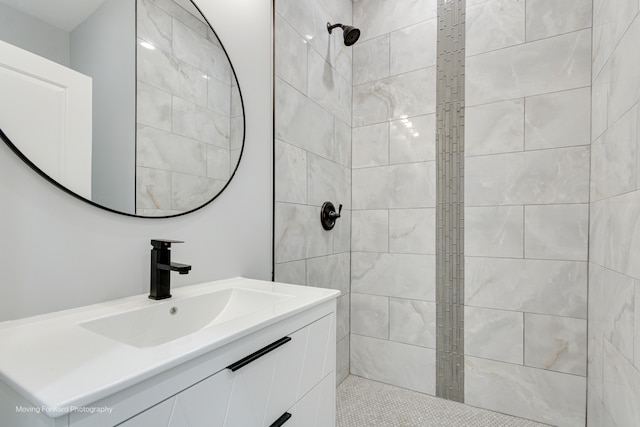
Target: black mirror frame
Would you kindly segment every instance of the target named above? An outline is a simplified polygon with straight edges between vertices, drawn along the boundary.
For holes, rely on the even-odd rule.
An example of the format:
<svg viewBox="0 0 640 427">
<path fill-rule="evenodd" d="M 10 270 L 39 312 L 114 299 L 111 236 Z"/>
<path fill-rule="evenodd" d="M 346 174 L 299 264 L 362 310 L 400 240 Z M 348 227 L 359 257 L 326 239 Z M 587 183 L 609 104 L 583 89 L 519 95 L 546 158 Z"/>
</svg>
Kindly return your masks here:
<svg viewBox="0 0 640 427">
<path fill-rule="evenodd" d="M 51 177 L 36 165 L 23 153 L 18 148 L 0 128 L 0 139 L 24 162 L 37 173 L 46 180 L 66 193 L 80 200 L 98 208 L 114 213 L 130 217 L 149 219 L 162 219 L 179 217 L 199 210 L 210 204 L 222 194 L 229 185 L 236 173 L 242 159 L 245 147 L 246 137 L 246 116 L 241 88 L 232 62 L 224 45 L 215 30 L 210 23 L 207 18 L 193 0 L 189 0 L 201 15 L 220 43 L 220 45 L 226 56 L 237 85 L 242 112 L 243 122 L 242 130 L 243 134 L 241 147 L 237 162 L 233 171 L 224 186 L 211 199 L 199 206 L 193 209 L 173 215 L 159 216 L 146 216 L 133 214 L 120 211 L 101 205 L 86 198 L 72 191 Z"/>
</svg>

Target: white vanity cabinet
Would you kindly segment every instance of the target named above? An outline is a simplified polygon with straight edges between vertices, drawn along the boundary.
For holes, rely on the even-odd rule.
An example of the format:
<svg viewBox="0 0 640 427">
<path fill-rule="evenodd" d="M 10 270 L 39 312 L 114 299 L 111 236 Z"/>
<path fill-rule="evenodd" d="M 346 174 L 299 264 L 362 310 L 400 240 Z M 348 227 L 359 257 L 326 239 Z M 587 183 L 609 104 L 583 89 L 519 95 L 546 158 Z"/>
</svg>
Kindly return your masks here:
<svg viewBox="0 0 640 427">
<path fill-rule="evenodd" d="M 118 343 L 76 326 L 100 312 L 93 308 L 72 311 L 63 315 L 53 314 L 0 328 L 0 338 L 20 337 L 20 332 L 36 336 L 45 324 L 69 335 L 56 332 L 56 336 L 70 336 L 67 342 L 47 354 L 45 350 L 50 344 L 31 339 L 18 343 L 26 348 L 39 347 L 42 351 L 22 361 L 18 356 L 29 353 L 20 349 L 11 350 L 17 356 L 0 354 L 7 361 L 0 365 L 0 424 L 25 427 L 152 427 L 159 426 L 182 427 L 335 427 L 336 301 L 338 291 L 237 278 L 184 289 L 182 298 L 199 298 L 204 293 L 233 287 L 288 296 L 283 302 L 258 309 L 256 314 L 214 324 L 207 329 L 155 346 L 137 347 Z M 146 306 L 156 306 L 138 297 L 129 297 L 121 306 L 130 311 L 132 302 Z M 78 355 L 74 363 L 64 362 L 65 347 Z M 115 311 L 113 303 L 104 305 L 109 312 Z M 39 380 L 46 388 L 30 386 Z M 180 298 L 175 298 L 171 304 L 180 307 Z M 51 371 L 49 366 L 67 367 Z M 40 380 L 47 373 L 52 379 Z M 54 357 L 55 365 L 47 362 Z M 89 377 L 94 371 L 98 377 Z"/>
<path fill-rule="evenodd" d="M 160 426 L 178 427 L 217 426 L 231 427 L 308 426 L 327 427 L 335 425 L 335 314 L 330 314 L 309 325 L 257 351 L 252 361 L 234 371 L 227 368 L 201 381 L 122 423 L 121 427 L 137 427 Z"/>
</svg>

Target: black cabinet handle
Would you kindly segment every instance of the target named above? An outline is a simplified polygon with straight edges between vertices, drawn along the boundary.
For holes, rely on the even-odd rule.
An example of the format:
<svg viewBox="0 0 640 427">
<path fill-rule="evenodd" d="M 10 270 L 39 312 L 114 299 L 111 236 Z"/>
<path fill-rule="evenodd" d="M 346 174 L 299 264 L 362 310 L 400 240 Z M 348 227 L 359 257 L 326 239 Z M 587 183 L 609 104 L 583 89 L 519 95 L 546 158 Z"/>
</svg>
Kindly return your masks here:
<svg viewBox="0 0 640 427">
<path fill-rule="evenodd" d="M 286 412 L 281 416 L 281 417 L 272 424 L 271 425 L 270 427 L 279 427 L 286 423 L 292 416 L 290 413 Z"/>
<path fill-rule="evenodd" d="M 245 366 L 263 356 L 290 341 L 291 341 L 291 337 L 283 337 L 246 357 L 226 367 L 229 369 L 233 372 Z"/>
</svg>

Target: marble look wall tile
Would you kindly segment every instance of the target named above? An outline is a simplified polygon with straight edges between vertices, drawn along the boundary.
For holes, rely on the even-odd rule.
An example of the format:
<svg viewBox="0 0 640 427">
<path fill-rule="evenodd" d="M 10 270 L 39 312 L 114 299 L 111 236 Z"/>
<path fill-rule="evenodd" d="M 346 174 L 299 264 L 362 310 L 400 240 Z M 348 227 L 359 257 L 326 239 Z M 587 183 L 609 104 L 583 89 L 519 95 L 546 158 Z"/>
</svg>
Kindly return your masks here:
<svg viewBox="0 0 640 427">
<path fill-rule="evenodd" d="M 578 319 L 525 313 L 525 345 L 525 353 L 524 357 L 525 365 L 560 372 L 569 373 L 586 377 L 587 359 L 587 319 Z"/>
<path fill-rule="evenodd" d="M 237 85 L 235 79 L 231 86 L 231 97 L 230 106 L 231 108 L 230 113 L 232 118 L 243 117 L 244 112 L 242 102 L 240 91 Z"/>
<path fill-rule="evenodd" d="M 345 22 L 352 22 L 352 12 L 353 6 L 351 0 L 318 0 L 318 2 L 321 6 L 333 20 L 341 20 Z"/>
<path fill-rule="evenodd" d="M 223 148 L 229 149 L 230 122 L 229 117 L 221 115 L 213 111 L 210 111 L 197 105 L 174 96 L 173 98 L 172 119 L 172 129 L 174 133 Z"/>
<path fill-rule="evenodd" d="M 435 350 L 428 348 L 351 334 L 351 356 L 350 361 L 352 374 L 375 380 L 431 395 L 435 395 Z"/>
<path fill-rule="evenodd" d="M 171 52 L 172 26 L 172 16 L 149 1 L 143 0 L 138 3 L 137 12 L 137 37 L 167 52 Z"/>
<path fill-rule="evenodd" d="M 350 328 L 350 294 L 348 293 L 340 296 L 337 300 L 337 309 L 336 332 L 336 336 L 337 342 L 349 336 Z"/>
<path fill-rule="evenodd" d="M 430 67 L 353 87 L 353 126 L 359 126 L 391 120 L 431 113 L 435 113 L 435 92 L 436 78 L 435 67 Z"/>
<path fill-rule="evenodd" d="M 282 16 L 295 30 L 299 34 L 306 38 L 315 51 L 323 56 L 327 60 L 331 60 L 331 51 L 328 47 L 331 43 L 332 35 L 329 34 L 326 27 L 327 22 L 331 17 L 321 4 L 315 0 L 279 0 L 275 2 L 276 12 Z"/>
<path fill-rule="evenodd" d="M 331 38 L 332 44 L 332 58 L 331 63 L 335 70 L 339 74 L 351 85 L 353 78 L 353 47 L 344 45 L 344 41 L 343 37 L 337 36 Z M 340 20 L 345 21 L 345 15 L 340 17 L 340 19 L 333 20 L 333 22 L 337 22 Z M 352 22 L 351 20 L 347 22 Z"/>
<path fill-rule="evenodd" d="M 389 339 L 393 341 L 426 347 L 436 349 L 436 307 L 435 302 L 404 299 L 391 298 L 389 312 L 390 316 L 389 325 Z"/>
<path fill-rule="evenodd" d="M 226 117 L 231 117 L 231 109 L 232 103 L 231 96 L 231 86 L 228 84 L 213 78 L 206 79 L 207 85 L 207 108 L 220 114 Z"/>
<path fill-rule="evenodd" d="M 592 166 L 592 179 L 591 184 L 592 200 L 598 200 L 635 190 L 638 177 L 636 168 L 638 152 L 637 148 L 638 138 L 638 107 L 634 106 L 623 116 L 604 134 L 592 144 L 591 162 Z"/>
<path fill-rule="evenodd" d="M 219 193 L 226 183 L 226 180 L 218 180 L 205 177 L 179 173 L 172 173 L 172 209 L 176 210 L 185 211 L 191 210 L 195 206 L 200 206 L 211 200 L 215 195 Z"/>
<path fill-rule="evenodd" d="M 389 211 L 385 210 L 365 210 L 361 211 L 352 211 L 352 238 L 351 247 L 353 251 L 374 252 L 388 252 L 389 248 Z"/>
<path fill-rule="evenodd" d="M 436 40 L 437 34 L 437 19 L 429 19 L 429 20 L 395 31 L 390 34 L 390 75 L 395 75 L 435 65 L 437 54 L 437 44 Z"/>
<path fill-rule="evenodd" d="M 235 171 L 240 159 L 241 150 L 239 149 L 232 150 L 234 149 L 230 150 L 230 170 L 234 170 Z"/>
<path fill-rule="evenodd" d="M 174 55 L 179 59 L 199 69 L 210 77 L 217 79 L 228 84 L 231 84 L 231 69 L 226 55 L 222 49 L 199 34 L 176 20 L 174 20 L 173 27 L 173 31 L 172 46 Z"/>
<path fill-rule="evenodd" d="M 307 152 L 304 150 L 276 139 L 275 144 L 275 161 L 278 168 L 275 177 L 275 201 L 306 204 L 307 200 Z"/>
<path fill-rule="evenodd" d="M 310 153 L 307 154 L 308 166 L 308 174 L 307 178 L 308 188 L 308 203 L 320 207 L 325 201 L 332 201 L 337 210 L 341 203 L 344 209 L 351 209 L 351 171 L 349 168 Z"/>
<path fill-rule="evenodd" d="M 389 251 L 399 253 L 431 254 L 435 255 L 436 250 L 436 228 L 435 209 L 431 208 L 424 209 L 395 209 L 389 211 Z"/>
<path fill-rule="evenodd" d="M 637 103 L 640 98 L 640 81 L 637 77 L 640 73 L 640 59 L 637 54 L 637 44 L 640 39 L 640 20 L 636 19 L 631 25 L 618 45 L 611 57 L 611 63 L 609 71 L 608 125 L 613 124 L 633 106 Z"/>
<path fill-rule="evenodd" d="M 634 314 L 635 321 L 634 324 L 634 365 L 640 369 L 640 280 L 634 280 L 635 284 Z"/>
<path fill-rule="evenodd" d="M 333 253 L 351 252 L 351 230 L 352 224 L 351 220 L 352 214 L 352 210 L 343 209 L 340 219 L 336 223 L 333 230 L 334 238 L 334 242 Z"/>
<path fill-rule="evenodd" d="M 599 74 L 593 76 L 592 89 L 591 123 L 591 137 L 592 141 L 596 140 L 599 137 L 607 130 L 608 120 L 608 105 L 609 79 L 609 66 L 605 66 Z"/>
<path fill-rule="evenodd" d="M 208 25 L 196 17 L 197 13 L 192 10 L 190 11 L 185 8 L 185 4 L 179 4 L 172 0 L 149 0 L 149 2 L 154 4 L 168 13 L 177 20 L 205 37 L 208 31 Z"/>
<path fill-rule="evenodd" d="M 582 377 L 473 357 L 465 356 L 465 403 L 471 405 L 555 425 L 582 427 L 585 423 L 586 391 L 586 378 Z"/>
<path fill-rule="evenodd" d="M 349 335 L 344 338 L 338 341 L 336 347 L 337 354 L 336 359 L 337 366 L 336 367 L 336 385 L 338 385 L 347 378 L 350 372 L 349 360 L 350 356 L 350 337 Z"/>
<path fill-rule="evenodd" d="M 635 0 L 622 0 L 615 3 L 607 0 L 594 0 L 593 5 L 593 72 L 594 76 L 598 74 L 607 61 L 622 37 L 635 17 L 639 9 L 639 3 Z"/>
<path fill-rule="evenodd" d="M 351 285 L 352 292 L 395 297 L 428 301 L 435 301 L 435 256 L 427 255 L 373 253 L 352 252 Z"/>
<path fill-rule="evenodd" d="M 242 148 L 244 141 L 244 119 L 241 115 L 240 117 L 232 117 L 230 121 L 229 140 L 229 145 L 231 150 L 237 150 Z M 235 161 L 231 164 L 235 165 Z"/>
<path fill-rule="evenodd" d="M 541 260 L 484 258 L 465 257 L 465 304 L 473 306 L 582 318 L 587 318 L 587 262 Z"/>
<path fill-rule="evenodd" d="M 587 376 L 589 393 L 593 393 L 602 396 L 603 392 L 604 347 L 604 339 L 600 330 L 593 327 L 591 320 L 588 320 L 587 341 L 588 352 L 587 357 L 588 374 Z"/>
<path fill-rule="evenodd" d="M 599 396 L 591 391 L 591 386 L 588 387 L 587 406 L 587 427 L 617 427 L 611 416 Z"/>
<path fill-rule="evenodd" d="M 531 41 L 587 28 L 591 26 L 592 10 L 592 0 L 578 0 L 571 2 L 566 2 L 550 0 L 527 0 L 526 5 L 526 29 L 527 41 Z"/>
<path fill-rule="evenodd" d="M 207 177 L 219 180 L 228 180 L 231 174 L 230 167 L 230 154 L 228 149 L 218 147 L 211 145 L 207 145 L 207 158 L 206 162 L 207 166 Z"/>
<path fill-rule="evenodd" d="M 525 258 L 554 259 L 588 261 L 589 204 L 571 204 L 569 205 L 542 205 L 525 207 Z"/>
<path fill-rule="evenodd" d="M 345 253 L 337 254 L 321 257 L 311 258 L 307 259 L 306 280 L 306 284 L 310 286 L 340 290 L 343 296 L 349 294 L 350 282 L 350 253 Z"/>
<path fill-rule="evenodd" d="M 636 232 L 640 226 L 640 192 L 635 191 L 591 204 L 590 243 L 590 260 L 611 269 L 635 278 L 640 278 L 640 265 L 637 261 L 640 257 L 640 234 Z"/>
<path fill-rule="evenodd" d="M 388 33 L 379 37 L 364 41 L 359 40 L 359 42 L 353 46 L 353 86 L 385 78 L 390 76 L 390 38 Z"/>
<path fill-rule="evenodd" d="M 470 56 L 523 43 L 525 39 L 525 0 L 489 0 L 466 8 L 466 44 L 465 49 L 466 55 Z"/>
<path fill-rule="evenodd" d="M 171 131 L 171 109 L 172 95 L 169 93 L 146 84 L 143 82 L 137 82 L 137 91 L 136 108 L 137 114 L 136 119 L 137 123 L 149 126 L 169 132 Z"/>
<path fill-rule="evenodd" d="M 171 171 L 195 174 L 202 176 L 206 176 L 206 144 L 201 143 L 184 137 L 141 125 L 137 126 L 137 164 L 140 166 Z"/>
<path fill-rule="evenodd" d="M 636 403 L 640 401 L 640 373 L 615 347 L 606 340 L 604 342 L 604 391 L 603 400 L 617 426 L 633 426 L 640 424 L 640 406 Z"/>
<path fill-rule="evenodd" d="M 359 169 L 352 170 L 352 200 L 354 209 L 418 208 L 435 206 L 436 182 L 436 174 L 435 161 L 409 164 Z"/>
<path fill-rule="evenodd" d="M 467 58 L 465 66 L 466 85 L 465 89 L 467 106 L 471 106 L 493 102 L 588 86 L 591 79 L 590 55 L 591 49 L 591 30 L 580 31 L 507 48 Z"/>
<path fill-rule="evenodd" d="M 389 155 L 391 164 L 397 164 L 436 160 L 436 143 L 435 114 L 428 114 L 399 120 L 391 121 L 389 125 Z"/>
<path fill-rule="evenodd" d="M 352 164 L 352 130 L 350 126 L 343 122 L 338 117 L 334 122 L 334 160 L 341 165 L 351 168 Z"/>
<path fill-rule="evenodd" d="M 388 297 L 351 293 L 351 333 L 372 337 L 384 339 L 388 339 L 389 331 L 389 301 Z"/>
<path fill-rule="evenodd" d="M 589 282 L 589 324 L 590 330 L 613 344 L 627 359 L 633 360 L 634 354 L 634 302 L 635 282 L 632 278 L 611 270 L 601 267 L 594 263 L 590 263 Z M 596 344 L 602 345 L 602 342 Z"/>
<path fill-rule="evenodd" d="M 330 62 L 327 61 L 313 49 L 309 49 L 308 54 L 308 96 L 328 111 L 348 124 L 351 124 L 351 117 L 352 85 L 333 68 Z"/>
<path fill-rule="evenodd" d="M 299 34 L 277 13 L 275 16 L 274 38 L 275 42 L 275 71 L 276 75 L 298 90 L 303 93 L 307 93 L 307 41 Z"/>
<path fill-rule="evenodd" d="M 465 158 L 465 206 L 471 206 L 515 204 L 580 203 L 586 203 L 589 199 L 589 147 L 572 147 L 555 149 Z"/>
<path fill-rule="evenodd" d="M 301 285 L 306 285 L 306 260 L 299 260 L 283 263 L 276 263 L 274 266 L 274 281 L 283 283 L 287 283 Z"/>
<path fill-rule="evenodd" d="M 577 89 L 526 98 L 525 125 L 525 146 L 527 150 L 582 145 L 590 145 L 590 127 L 584 124 L 590 123 L 591 87 Z"/>
<path fill-rule="evenodd" d="M 352 167 L 357 168 L 386 165 L 389 165 L 389 123 L 382 123 L 372 125 L 354 128 L 352 130 Z"/>
<path fill-rule="evenodd" d="M 362 39 L 365 40 L 400 29 L 413 24 L 436 17 L 437 13 L 437 0 L 400 0 L 391 2 L 383 0 L 358 0 L 353 3 L 353 13 L 354 25 L 363 30 Z"/>
<path fill-rule="evenodd" d="M 465 244 L 464 251 L 466 256 L 478 256 L 523 258 L 524 233 L 523 206 L 509 206 L 505 207 L 465 207 Z"/>
<path fill-rule="evenodd" d="M 137 166 L 136 171 L 136 209 L 152 209 L 171 210 L 171 171 L 155 169 Z"/>
<path fill-rule="evenodd" d="M 524 151 L 524 114 L 525 104 L 523 98 L 465 108 L 465 155 L 469 156 Z"/>
<path fill-rule="evenodd" d="M 275 128 L 276 138 L 326 158 L 333 158 L 333 146 L 334 119 L 331 114 L 301 93 L 276 77 L 275 98 Z"/>
<path fill-rule="evenodd" d="M 197 68 L 187 63 L 173 59 L 172 60 L 178 67 L 177 79 L 172 93 L 185 100 L 195 104 L 206 109 L 208 101 L 208 83 L 210 78 Z"/>
<path fill-rule="evenodd" d="M 150 85 L 168 92 L 172 93 L 177 84 L 178 74 L 178 66 L 169 53 L 159 49 L 152 50 L 143 48 L 137 50 L 137 79 Z M 139 44 L 142 40 L 138 39 Z"/>
<path fill-rule="evenodd" d="M 325 232 L 318 220 L 318 207 L 276 202 L 274 234 L 275 238 L 275 262 L 277 263 L 327 255 L 332 252 L 333 244 L 333 234 Z"/>
<path fill-rule="evenodd" d="M 464 306 L 464 350 L 466 355 L 523 365 L 523 338 L 524 334 L 523 313 L 512 311 L 508 311 Z"/>
</svg>

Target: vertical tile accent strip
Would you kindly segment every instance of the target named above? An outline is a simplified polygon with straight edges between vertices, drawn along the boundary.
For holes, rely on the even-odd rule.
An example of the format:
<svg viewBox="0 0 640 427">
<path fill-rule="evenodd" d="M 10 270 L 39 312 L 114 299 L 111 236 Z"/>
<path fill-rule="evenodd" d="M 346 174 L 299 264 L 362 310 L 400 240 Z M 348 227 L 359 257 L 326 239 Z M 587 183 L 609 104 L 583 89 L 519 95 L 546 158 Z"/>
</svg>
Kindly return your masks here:
<svg viewBox="0 0 640 427">
<path fill-rule="evenodd" d="M 437 171 L 436 232 L 436 308 L 437 312 L 436 341 L 436 395 L 443 398 L 464 402 L 464 314 L 463 310 L 464 298 L 464 108 L 465 22 L 466 0 L 438 0 L 436 123 L 437 129 L 437 148 L 436 163 Z"/>
</svg>

